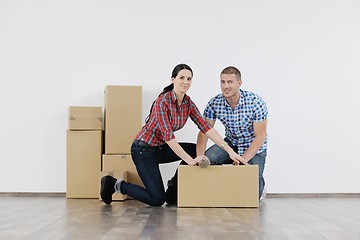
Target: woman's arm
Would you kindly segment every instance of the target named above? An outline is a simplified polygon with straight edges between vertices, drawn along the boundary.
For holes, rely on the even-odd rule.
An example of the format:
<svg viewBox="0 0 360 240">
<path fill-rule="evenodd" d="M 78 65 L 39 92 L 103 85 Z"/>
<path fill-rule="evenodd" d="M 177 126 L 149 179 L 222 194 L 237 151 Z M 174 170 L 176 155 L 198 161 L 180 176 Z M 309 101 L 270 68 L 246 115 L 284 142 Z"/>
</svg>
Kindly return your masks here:
<svg viewBox="0 0 360 240">
<path fill-rule="evenodd" d="M 210 129 L 210 130 L 206 132 L 206 136 L 208 137 L 216 144 L 229 154 L 230 157 L 233 161 L 234 165 L 238 165 L 241 163 L 245 165 L 248 165 L 247 161 L 245 161 L 243 157 L 242 157 L 236 153 L 234 151 L 223 139 L 219 133 L 213 128 Z"/>
<path fill-rule="evenodd" d="M 166 142 L 169 146 L 175 153 L 176 154 L 180 157 L 180 159 L 184 160 L 188 165 L 192 166 L 196 165 L 200 161 L 202 157 L 198 157 L 194 159 L 188 154 L 185 151 L 176 140 L 175 138 L 171 140 Z"/>
<path fill-rule="evenodd" d="M 206 146 L 208 139 L 208 137 L 201 131 L 200 130 L 198 134 L 196 148 L 197 156 L 203 155 L 205 154 Z M 210 120 L 206 119 L 206 122 L 212 127 L 214 127 L 215 123 L 215 121 L 214 120 Z"/>
</svg>

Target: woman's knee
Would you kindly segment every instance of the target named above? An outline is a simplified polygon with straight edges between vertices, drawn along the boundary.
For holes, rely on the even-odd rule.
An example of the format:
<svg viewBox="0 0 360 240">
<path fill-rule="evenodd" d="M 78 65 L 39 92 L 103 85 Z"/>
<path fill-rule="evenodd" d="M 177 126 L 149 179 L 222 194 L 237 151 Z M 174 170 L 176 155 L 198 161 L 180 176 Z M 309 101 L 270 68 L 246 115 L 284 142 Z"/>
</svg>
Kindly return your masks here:
<svg viewBox="0 0 360 240">
<path fill-rule="evenodd" d="M 165 202 L 165 194 L 160 194 L 162 195 L 158 194 L 160 195 L 154 197 L 149 205 L 154 206 L 162 206 Z"/>
</svg>

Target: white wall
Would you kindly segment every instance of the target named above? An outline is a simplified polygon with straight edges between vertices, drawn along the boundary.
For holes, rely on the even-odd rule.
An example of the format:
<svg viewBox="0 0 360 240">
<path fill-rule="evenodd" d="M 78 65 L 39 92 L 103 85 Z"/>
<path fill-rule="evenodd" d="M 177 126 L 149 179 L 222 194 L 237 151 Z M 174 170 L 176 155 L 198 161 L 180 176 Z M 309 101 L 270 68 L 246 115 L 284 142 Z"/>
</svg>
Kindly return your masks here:
<svg viewBox="0 0 360 240">
<path fill-rule="evenodd" d="M 143 118 L 147 115 L 151 103 L 164 86 L 170 82 L 170 74 L 173 67 L 180 62 L 188 63 L 194 70 L 194 82 L 189 94 L 202 111 L 208 99 L 219 92 L 219 72 L 228 65 L 238 66 L 243 74 L 243 88 L 260 94 L 267 102 L 269 110 L 269 149 L 265 176 L 269 192 L 280 193 L 318 193 L 334 192 L 345 193 L 360 192 L 360 158 L 357 153 L 360 148 L 359 134 L 360 100 L 358 93 L 360 76 L 359 72 L 360 40 L 359 22 L 360 2 L 355 0 L 251 1 L 113 1 L 78 0 L 74 1 L 22 1 L 0 0 L 0 32 L 1 128 L 0 143 L 1 149 L 0 192 L 65 192 L 66 179 L 65 134 L 67 126 L 67 108 L 71 105 L 83 105 L 94 106 L 103 105 L 103 92 L 105 85 L 143 85 Z M 183 130 L 177 133 L 179 140 L 196 142 L 197 128 L 190 122 Z M 162 167 L 164 178 L 168 178 L 174 170 L 174 165 Z M 216 129 L 223 130 L 218 124 Z"/>
</svg>

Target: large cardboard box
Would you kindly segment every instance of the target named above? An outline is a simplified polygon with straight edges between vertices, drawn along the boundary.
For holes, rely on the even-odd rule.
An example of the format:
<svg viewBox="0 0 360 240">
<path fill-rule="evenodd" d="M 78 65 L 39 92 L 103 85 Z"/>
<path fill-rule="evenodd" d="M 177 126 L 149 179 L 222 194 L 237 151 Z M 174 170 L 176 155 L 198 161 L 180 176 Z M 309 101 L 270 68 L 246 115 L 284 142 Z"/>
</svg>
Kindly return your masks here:
<svg viewBox="0 0 360 240">
<path fill-rule="evenodd" d="M 68 109 L 68 129 L 71 130 L 101 130 L 103 129 L 102 118 L 103 120 L 102 113 L 102 108 L 100 107 L 75 106 L 70 106 Z"/>
<path fill-rule="evenodd" d="M 104 109 L 105 117 L 104 125 L 105 131 L 105 154 L 130 154 L 131 145 L 137 133 L 140 131 L 142 122 L 142 86 L 106 86 L 105 91 L 105 111 Z"/>
<path fill-rule="evenodd" d="M 100 192 L 101 184 L 101 178 L 104 176 L 108 175 L 112 176 L 117 179 L 121 178 L 122 179 L 128 182 L 127 171 L 123 172 L 115 171 L 106 172 L 102 171 L 101 173 L 100 171 L 100 177 L 98 183 L 99 181 L 98 189 L 99 187 L 99 199 L 101 200 Z M 115 192 L 112 196 L 112 200 L 114 201 L 118 200 L 119 201 L 123 201 L 127 199 L 127 195 L 124 195 L 120 193 Z"/>
<path fill-rule="evenodd" d="M 195 167 L 195 166 L 180 165 L 178 168 L 178 206 L 181 207 L 258 207 L 258 165 L 236 166 L 210 166 L 206 168 Z"/>
<path fill-rule="evenodd" d="M 98 198 L 99 194 L 98 182 L 99 180 L 99 173 L 101 170 L 102 142 L 102 138 L 103 134 L 102 131 L 73 131 L 67 130 L 67 154 L 66 177 L 66 198 Z"/>
<path fill-rule="evenodd" d="M 107 172 L 112 172 L 116 171 L 121 172 L 127 171 L 127 174 L 128 182 L 141 186 L 144 186 L 137 172 L 136 167 L 133 162 L 131 155 L 109 155 L 105 154 L 103 155 L 102 164 L 102 171 Z"/>
</svg>

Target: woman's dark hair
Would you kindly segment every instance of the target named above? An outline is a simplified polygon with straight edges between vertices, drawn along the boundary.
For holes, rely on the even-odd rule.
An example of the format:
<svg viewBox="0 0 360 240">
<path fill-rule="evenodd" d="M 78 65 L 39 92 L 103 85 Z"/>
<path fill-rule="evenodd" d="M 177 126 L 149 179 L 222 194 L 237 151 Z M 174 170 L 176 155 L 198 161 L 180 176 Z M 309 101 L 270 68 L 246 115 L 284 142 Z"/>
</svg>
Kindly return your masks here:
<svg viewBox="0 0 360 240">
<path fill-rule="evenodd" d="M 176 65 L 172 72 L 171 77 L 172 78 L 176 78 L 176 77 L 180 71 L 186 69 L 184 70 L 188 70 L 192 73 L 190 74 L 193 75 L 193 71 L 192 70 L 188 65 L 184 64 L 180 64 Z M 166 86 L 163 90 L 158 96 L 158 97 L 167 92 L 168 92 L 172 91 L 174 87 L 173 83 L 169 84 L 171 85 Z M 156 100 L 155 100 L 152 105 L 150 111 L 149 115 L 146 117 L 145 122 L 146 123 L 147 123 L 149 119 L 154 105 Z"/>
</svg>

